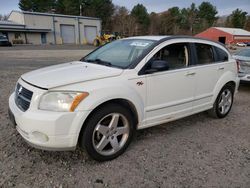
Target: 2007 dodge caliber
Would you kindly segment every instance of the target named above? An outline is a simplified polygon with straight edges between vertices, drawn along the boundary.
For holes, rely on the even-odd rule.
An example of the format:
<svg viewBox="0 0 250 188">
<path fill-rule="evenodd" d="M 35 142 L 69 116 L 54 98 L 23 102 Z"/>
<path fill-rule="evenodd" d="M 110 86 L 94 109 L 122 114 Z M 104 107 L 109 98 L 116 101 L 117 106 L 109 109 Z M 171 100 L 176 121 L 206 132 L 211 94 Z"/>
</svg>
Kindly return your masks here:
<svg viewBox="0 0 250 188">
<path fill-rule="evenodd" d="M 200 112 L 208 110 L 213 117 L 224 118 L 230 111 L 233 103 L 234 95 L 238 88 L 239 82 L 237 74 L 237 64 L 225 47 L 215 42 L 190 37 L 166 36 L 146 36 L 122 39 L 108 44 L 97 49 L 78 61 L 53 66 L 36 70 L 21 76 L 16 85 L 15 92 L 9 97 L 9 110 L 10 118 L 23 138 L 31 145 L 38 148 L 48 150 L 65 150 L 74 149 L 78 144 L 85 149 L 92 158 L 99 161 L 111 160 L 122 154 L 128 146 L 136 130 L 145 128 L 168 122 Z"/>
</svg>

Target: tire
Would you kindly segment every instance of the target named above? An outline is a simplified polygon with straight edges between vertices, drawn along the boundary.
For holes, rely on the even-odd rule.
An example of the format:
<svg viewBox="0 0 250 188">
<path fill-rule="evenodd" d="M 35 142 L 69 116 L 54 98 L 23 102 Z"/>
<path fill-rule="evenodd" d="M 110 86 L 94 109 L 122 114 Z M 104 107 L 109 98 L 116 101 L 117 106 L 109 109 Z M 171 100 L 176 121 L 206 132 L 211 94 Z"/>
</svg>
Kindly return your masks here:
<svg viewBox="0 0 250 188">
<path fill-rule="evenodd" d="M 224 86 L 218 95 L 216 100 L 214 104 L 212 109 L 208 111 L 209 115 L 215 118 L 223 118 L 227 116 L 231 110 L 233 104 L 234 96 L 234 88 L 232 85 L 228 84 Z M 225 96 L 228 95 L 227 97 Z"/>
<path fill-rule="evenodd" d="M 123 153 L 126 149 L 130 143 L 133 137 L 135 131 L 135 127 L 133 119 L 131 112 L 122 106 L 118 105 L 114 103 L 111 103 L 101 107 L 93 112 L 93 113 L 87 121 L 84 128 L 81 132 L 79 143 L 81 148 L 85 148 L 85 149 L 90 157 L 97 161 L 106 161 L 114 159 Z"/>
</svg>

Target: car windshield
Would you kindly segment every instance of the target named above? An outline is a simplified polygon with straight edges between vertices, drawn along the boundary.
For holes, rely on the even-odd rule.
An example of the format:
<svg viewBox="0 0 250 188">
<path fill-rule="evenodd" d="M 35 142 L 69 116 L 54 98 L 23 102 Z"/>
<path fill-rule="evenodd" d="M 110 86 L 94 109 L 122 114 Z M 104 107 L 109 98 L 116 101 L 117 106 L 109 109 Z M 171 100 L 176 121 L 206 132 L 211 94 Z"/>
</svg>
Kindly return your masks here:
<svg viewBox="0 0 250 188">
<path fill-rule="evenodd" d="M 151 40 L 135 39 L 127 39 L 123 40 L 118 40 L 107 44 L 99 48 L 88 55 L 81 60 L 83 61 L 93 63 L 101 64 L 103 65 L 116 67 L 124 69 L 128 67 L 137 59 L 143 54 L 143 52 L 150 48 L 155 41 Z"/>
<path fill-rule="evenodd" d="M 243 56 L 250 57 L 250 49 L 246 49 L 242 50 L 236 53 L 235 55 L 239 56 Z"/>
</svg>

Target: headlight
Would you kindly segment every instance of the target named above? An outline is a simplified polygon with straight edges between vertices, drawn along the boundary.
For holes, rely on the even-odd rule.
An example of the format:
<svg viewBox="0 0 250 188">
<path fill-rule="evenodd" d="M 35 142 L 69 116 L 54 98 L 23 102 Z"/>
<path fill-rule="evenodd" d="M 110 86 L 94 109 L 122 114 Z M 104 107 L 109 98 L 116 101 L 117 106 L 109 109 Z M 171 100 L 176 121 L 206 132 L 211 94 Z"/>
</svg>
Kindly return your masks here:
<svg viewBox="0 0 250 188">
<path fill-rule="evenodd" d="M 81 92 L 49 92 L 45 94 L 41 97 L 41 98 L 39 106 L 39 109 L 44 110 L 54 111 L 63 112 L 73 112 L 81 101 L 89 95 L 87 92 L 79 93 Z"/>
</svg>

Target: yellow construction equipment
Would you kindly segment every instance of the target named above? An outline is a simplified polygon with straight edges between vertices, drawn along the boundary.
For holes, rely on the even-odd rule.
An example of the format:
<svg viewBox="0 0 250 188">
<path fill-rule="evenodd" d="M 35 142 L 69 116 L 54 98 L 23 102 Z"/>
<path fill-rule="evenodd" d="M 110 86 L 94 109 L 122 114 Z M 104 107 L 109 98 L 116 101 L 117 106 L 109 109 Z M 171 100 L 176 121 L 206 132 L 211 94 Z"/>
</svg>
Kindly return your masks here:
<svg viewBox="0 0 250 188">
<path fill-rule="evenodd" d="M 114 34 L 102 34 L 101 36 L 97 36 L 94 40 L 93 44 L 97 47 L 113 41 L 121 38 L 117 32 Z"/>
</svg>

